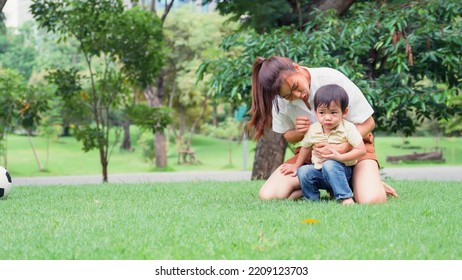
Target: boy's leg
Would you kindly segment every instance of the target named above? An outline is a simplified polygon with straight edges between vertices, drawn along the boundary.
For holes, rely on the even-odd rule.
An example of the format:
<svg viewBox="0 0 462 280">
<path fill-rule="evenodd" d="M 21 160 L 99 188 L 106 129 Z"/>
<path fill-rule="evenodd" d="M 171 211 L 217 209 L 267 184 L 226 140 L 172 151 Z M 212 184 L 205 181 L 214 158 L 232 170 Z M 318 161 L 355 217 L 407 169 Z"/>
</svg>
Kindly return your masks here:
<svg viewBox="0 0 462 280">
<path fill-rule="evenodd" d="M 329 184 L 333 191 L 336 200 L 342 200 L 353 197 L 353 193 L 350 187 L 348 182 L 352 175 L 352 167 L 345 166 L 343 163 L 333 160 L 326 160 L 323 164 L 322 173 L 325 180 Z"/>
<path fill-rule="evenodd" d="M 304 197 L 310 200 L 319 201 L 320 199 L 320 195 L 319 188 L 325 188 L 323 175 L 321 170 L 315 169 L 313 164 L 307 164 L 309 165 L 304 165 L 300 167 L 297 171 L 297 175 L 299 179 L 302 191 Z"/>
</svg>

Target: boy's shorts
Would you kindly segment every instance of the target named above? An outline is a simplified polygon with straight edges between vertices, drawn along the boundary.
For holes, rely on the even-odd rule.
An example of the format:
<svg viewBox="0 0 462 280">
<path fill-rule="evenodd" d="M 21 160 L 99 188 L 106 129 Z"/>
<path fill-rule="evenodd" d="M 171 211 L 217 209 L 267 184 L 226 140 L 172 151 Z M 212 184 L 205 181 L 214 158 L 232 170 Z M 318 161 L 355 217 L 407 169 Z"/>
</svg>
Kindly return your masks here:
<svg viewBox="0 0 462 280">
<path fill-rule="evenodd" d="M 359 159 L 358 158 L 358 162 L 363 161 L 361 160 L 371 159 L 376 161 L 380 169 L 380 166 L 378 162 L 377 157 L 375 153 L 374 142 L 374 137 L 372 133 L 369 133 L 363 140 L 365 145 L 366 151 L 366 155 L 365 155 Z M 286 160 L 284 163 L 290 163 L 292 164 L 296 162 L 300 148 L 301 147 L 297 147 L 294 151 L 294 156 Z M 308 158 L 305 162 L 305 164 L 311 164 L 311 152 Z"/>
</svg>

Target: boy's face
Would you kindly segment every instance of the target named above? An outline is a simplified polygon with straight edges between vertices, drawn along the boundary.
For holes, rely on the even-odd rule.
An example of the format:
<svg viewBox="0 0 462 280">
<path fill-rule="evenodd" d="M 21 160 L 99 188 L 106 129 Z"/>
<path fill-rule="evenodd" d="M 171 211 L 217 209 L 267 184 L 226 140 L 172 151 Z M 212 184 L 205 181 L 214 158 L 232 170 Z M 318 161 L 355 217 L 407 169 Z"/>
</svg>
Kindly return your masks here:
<svg viewBox="0 0 462 280">
<path fill-rule="evenodd" d="M 332 103 L 328 106 L 325 104 L 321 104 L 316 110 L 316 115 L 318 120 L 325 130 L 327 129 L 328 130 L 324 132 L 330 132 L 331 130 L 336 128 L 341 120 L 346 117 L 348 110 L 348 108 L 345 109 L 345 112 L 342 112 L 341 108 L 337 103 L 333 102 L 330 102 Z"/>
<path fill-rule="evenodd" d="M 300 72 L 296 72 L 286 78 L 285 83 L 281 87 L 279 95 L 283 98 L 289 101 L 297 99 L 301 99 L 307 102 L 310 92 L 310 86 L 308 81 L 306 77 Z"/>
</svg>

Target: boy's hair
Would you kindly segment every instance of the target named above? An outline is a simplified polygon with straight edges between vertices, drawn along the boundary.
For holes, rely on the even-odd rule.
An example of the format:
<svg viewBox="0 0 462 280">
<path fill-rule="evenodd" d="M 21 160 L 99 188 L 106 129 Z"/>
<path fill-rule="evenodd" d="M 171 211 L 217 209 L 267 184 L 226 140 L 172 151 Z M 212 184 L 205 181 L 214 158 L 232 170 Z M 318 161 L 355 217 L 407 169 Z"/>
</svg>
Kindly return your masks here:
<svg viewBox="0 0 462 280">
<path fill-rule="evenodd" d="M 347 93 L 341 86 L 334 84 L 330 84 L 321 87 L 317 90 L 314 99 L 314 106 L 315 110 L 322 105 L 326 105 L 328 108 L 332 102 L 333 102 L 340 106 L 343 114 L 349 103 L 349 98 Z"/>
</svg>

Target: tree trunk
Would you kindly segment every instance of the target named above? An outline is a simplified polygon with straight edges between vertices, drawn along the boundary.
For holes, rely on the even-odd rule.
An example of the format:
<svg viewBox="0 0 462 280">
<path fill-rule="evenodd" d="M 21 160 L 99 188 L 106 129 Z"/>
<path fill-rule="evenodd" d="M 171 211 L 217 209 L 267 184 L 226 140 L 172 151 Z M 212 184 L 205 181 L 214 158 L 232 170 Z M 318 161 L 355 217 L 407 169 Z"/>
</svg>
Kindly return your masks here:
<svg viewBox="0 0 462 280">
<path fill-rule="evenodd" d="M 212 119 L 213 126 L 216 128 L 218 127 L 217 114 L 218 116 L 217 107 L 218 106 L 214 101 L 212 105 L 213 106 Z"/>
<path fill-rule="evenodd" d="M 164 168 L 167 166 L 166 139 L 166 138 L 163 132 L 156 132 L 154 136 L 155 155 L 155 159 L 156 167 L 159 168 Z"/>
<path fill-rule="evenodd" d="M 333 9 L 337 10 L 338 14 L 341 15 L 347 11 L 352 4 L 353 4 L 354 0 L 341 0 L 343 1 L 335 0 L 312 0 L 310 5 L 311 9 L 316 8 L 322 10 Z"/>
<path fill-rule="evenodd" d="M 34 145 L 31 138 L 31 134 L 29 130 L 27 130 L 27 134 L 28 140 L 30 144 L 32 151 L 40 172 L 44 171 L 44 169 L 39 158 Z"/>
<path fill-rule="evenodd" d="M 120 147 L 121 149 L 129 151 L 131 150 L 131 146 L 130 127 L 130 122 L 129 120 L 125 120 L 122 125 L 123 127 L 124 132 L 124 136 L 123 141 Z"/>
<path fill-rule="evenodd" d="M 104 156 L 102 155 L 100 155 L 100 159 L 102 168 L 103 178 L 103 183 L 108 183 L 108 161 L 102 157 Z"/>
<path fill-rule="evenodd" d="M 167 161 L 166 140 L 164 132 L 159 132 L 155 131 L 154 134 L 154 138 L 155 160 L 157 168 L 165 168 L 167 165 Z M 162 72 L 158 78 L 156 91 L 155 92 L 150 84 L 144 92 L 146 98 L 150 107 L 158 107 L 162 106 L 163 88 L 163 83 L 165 72 Z"/>
<path fill-rule="evenodd" d="M 277 167 L 283 163 L 285 155 L 285 151 L 287 146 L 287 142 L 283 137 L 283 135 L 273 132 L 271 128 L 265 129 L 265 134 L 258 142 L 256 147 L 256 151 L 252 173 L 251 180 L 268 179 L 271 174 L 275 171 Z"/>
</svg>

